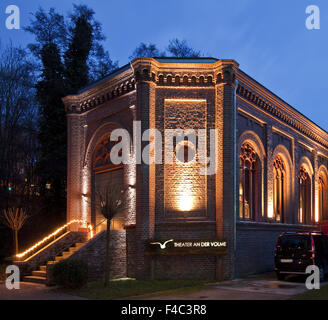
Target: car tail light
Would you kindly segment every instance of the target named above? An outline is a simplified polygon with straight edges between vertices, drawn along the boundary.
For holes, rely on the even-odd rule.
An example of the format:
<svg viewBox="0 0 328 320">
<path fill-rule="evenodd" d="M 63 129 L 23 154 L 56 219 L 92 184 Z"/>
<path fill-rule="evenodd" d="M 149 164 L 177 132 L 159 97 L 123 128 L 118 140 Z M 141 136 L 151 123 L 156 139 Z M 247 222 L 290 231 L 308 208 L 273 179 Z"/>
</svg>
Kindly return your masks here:
<svg viewBox="0 0 328 320">
<path fill-rule="evenodd" d="M 314 262 L 315 256 L 315 246 L 313 236 L 311 236 L 311 247 L 312 257 L 311 257 Z"/>
</svg>

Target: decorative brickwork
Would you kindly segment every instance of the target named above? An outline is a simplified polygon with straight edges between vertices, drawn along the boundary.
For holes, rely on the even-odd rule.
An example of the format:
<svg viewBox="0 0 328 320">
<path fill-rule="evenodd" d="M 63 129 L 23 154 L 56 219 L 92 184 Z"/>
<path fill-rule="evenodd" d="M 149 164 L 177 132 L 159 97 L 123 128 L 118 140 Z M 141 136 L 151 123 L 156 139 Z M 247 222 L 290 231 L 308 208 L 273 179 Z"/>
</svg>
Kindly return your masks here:
<svg viewBox="0 0 328 320">
<path fill-rule="evenodd" d="M 146 129 L 158 129 L 164 138 L 164 129 L 207 129 L 207 136 L 204 142 L 207 155 L 210 151 L 209 129 L 217 129 L 217 154 L 218 160 L 216 174 L 205 176 L 197 175 L 198 165 L 178 160 L 171 164 L 138 164 L 136 150 L 132 142 L 130 153 L 130 163 L 123 166 L 122 183 L 128 191 L 128 205 L 125 214 L 125 231 L 116 236 L 122 240 L 112 242 L 119 269 L 114 274 L 123 274 L 141 279 L 160 278 L 188 278 L 229 279 L 234 277 L 273 269 L 273 249 L 278 234 L 284 231 L 316 229 L 320 218 L 328 216 L 321 208 L 328 206 L 318 201 L 323 189 L 319 184 L 324 174 L 328 174 L 328 134 L 271 92 L 243 72 L 235 61 L 208 58 L 190 59 L 165 59 L 137 58 L 113 74 L 75 95 L 64 98 L 68 120 L 68 178 L 67 214 L 68 220 L 75 218 L 91 221 L 94 214 L 95 189 L 94 162 L 97 145 L 116 128 L 125 128 L 133 139 L 133 121 L 140 121 L 142 134 Z M 146 254 L 146 243 L 151 239 L 165 240 L 224 238 L 228 244 L 228 254 L 221 256 L 164 256 L 151 257 Z M 245 143 L 256 153 L 256 175 L 252 178 L 257 181 L 255 213 L 252 221 L 240 220 L 240 151 Z M 274 211 L 274 165 L 277 158 L 281 159 L 285 165 L 284 221 L 279 223 Z M 299 171 L 302 166 L 306 166 L 311 182 L 308 204 L 311 216 L 307 226 L 299 218 Z M 101 255 L 103 242 L 95 238 L 83 255 L 90 255 L 95 273 L 101 273 L 96 263 Z M 186 140 L 174 146 L 174 152 L 181 150 L 184 158 L 188 149 L 197 154 L 198 141 L 194 147 Z M 148 145 L 148 141 L 141 141 L 141 150 Z M 163 138 L 162 147 L 162 159 L 165 159 Z M 323 196 L 328 199 L 328 187 Z"/>
</svg>

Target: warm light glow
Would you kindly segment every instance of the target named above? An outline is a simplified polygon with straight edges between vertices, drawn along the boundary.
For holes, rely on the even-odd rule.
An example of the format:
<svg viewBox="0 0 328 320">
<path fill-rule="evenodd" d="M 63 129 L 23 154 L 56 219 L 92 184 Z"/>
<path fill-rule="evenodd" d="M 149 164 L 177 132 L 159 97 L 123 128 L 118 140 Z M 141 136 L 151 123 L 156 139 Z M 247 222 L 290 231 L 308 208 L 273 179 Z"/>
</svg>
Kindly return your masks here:
<svg viewBox="0 0 328 320">
<path fill-rule="evenodd" d="M 271 201 L 268 205 L 268 218 L 272 219 L 274 217 L 274 213 L 273 204 Z"/>
<path fill-rule="evenodd" d="M 88 228 L 90 233 L 90 239 L 92 239 L 94 235 L 94 233 L 93 228 L 91 224 L 88 224 Z"/>
<path fill-rule="evenodd" d="M 88 216 L 89 203 L 88 194 L 88 188 L 89 184 L 88 183 L 88 179 L 87 168 L 85 167 L 83 168 L 82 185 L 82 198 L 81 207 L 82 217 L 80 217 L 84 220 L 87 220 Z"/>
<path fill-rule="evenodd" d="M 16 255 L 16 257 L 21 258 L 25 256 L 32 251 L 40 246 L 48 240 L 55 236 L 60 232 L 70 225 L 74 223 L 86 224 L 87 222 L 84 220 L 74 219 L 64 225 L 49 235 L 44 238 L 40 241 L 35 244 L 25 251 Z M 90 224 L 88 227 L 90 231 L 91 230 L 92 230 L 92 227 Z M 91 227 L 91 228 L 90 230 L 90 225 Z"/>
<path fill-rule="evenodd" d="M 193 197 L 190 195 L 185 194 L 181 196 L 179 200 L 179 206 L 181 211 L 190 211 L 193 207 Z"/>
<path fill-rule="evenodd" d="M 319 221 L 319 199 L 318 190 L 317 190 L 315 198 L 315 222 L 318 223 Z"/>
</svg>

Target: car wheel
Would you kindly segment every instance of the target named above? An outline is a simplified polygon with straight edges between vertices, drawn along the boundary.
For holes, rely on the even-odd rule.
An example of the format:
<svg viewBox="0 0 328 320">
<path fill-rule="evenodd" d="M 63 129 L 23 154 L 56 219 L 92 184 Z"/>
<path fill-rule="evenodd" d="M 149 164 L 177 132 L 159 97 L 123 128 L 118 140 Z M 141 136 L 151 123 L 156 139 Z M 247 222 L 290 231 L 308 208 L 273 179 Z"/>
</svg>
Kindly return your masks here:
<svg viewBox="0 0 328 320">
<path fill-rule="evenodd" d="M 280 280 L 284 280 L 285 279 L 285 275 L 280 273 L 281 272 L 276 272 L 277 279 Z"/>
</svg>

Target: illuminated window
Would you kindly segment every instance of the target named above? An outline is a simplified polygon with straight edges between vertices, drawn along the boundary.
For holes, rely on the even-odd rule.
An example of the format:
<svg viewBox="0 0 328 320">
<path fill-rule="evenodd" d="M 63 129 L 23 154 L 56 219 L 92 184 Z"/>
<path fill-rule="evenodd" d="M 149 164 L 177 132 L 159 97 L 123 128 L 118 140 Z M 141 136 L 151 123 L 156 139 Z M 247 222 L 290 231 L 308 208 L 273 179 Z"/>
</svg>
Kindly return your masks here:
<svg viewBox="0 0 328 320">
<path fill-rule="evenodd" d="M 257 204 L 257 191 L 259 190 L 258 186 L 257 163 L 257 155 L 251 145 L 246 143 L 241 146 L 240 161 L 240 173 L 239 192 L 240 212 L 239 214 L 241 219 L 255 220 L 256 216 Z"/>
<path fill-rule="evenodd" d="M 324 179 L 321 175 L 319 178 L 319 219 L 326 220 L 328 220 L 327 207 L 327 198 L 326 200 L 327 194 L 327 187 L 325 183 Z"/>
<path fill-rule="evenodd" d="M 299 221 L 300 223 L 309 224 L 311 223 L 311 181 L 310 177 L 308 173 L 304 167 L 301 167 L 299 174 Z"/>
<path fill-rule="evenodd" d="M 281 157 L 279 156 L 275 159 L 274 164 L 273 170 L 274 176 L 273 175 L 274 182 L 274 198 L 274 217 L 277 221 L 284 222 L 285 217 L 284 216 L 284 211 L 285 193 L 286 187 L 285 189 L 286 177 L 285 166 L 283 161 Z"/>
</svg>

